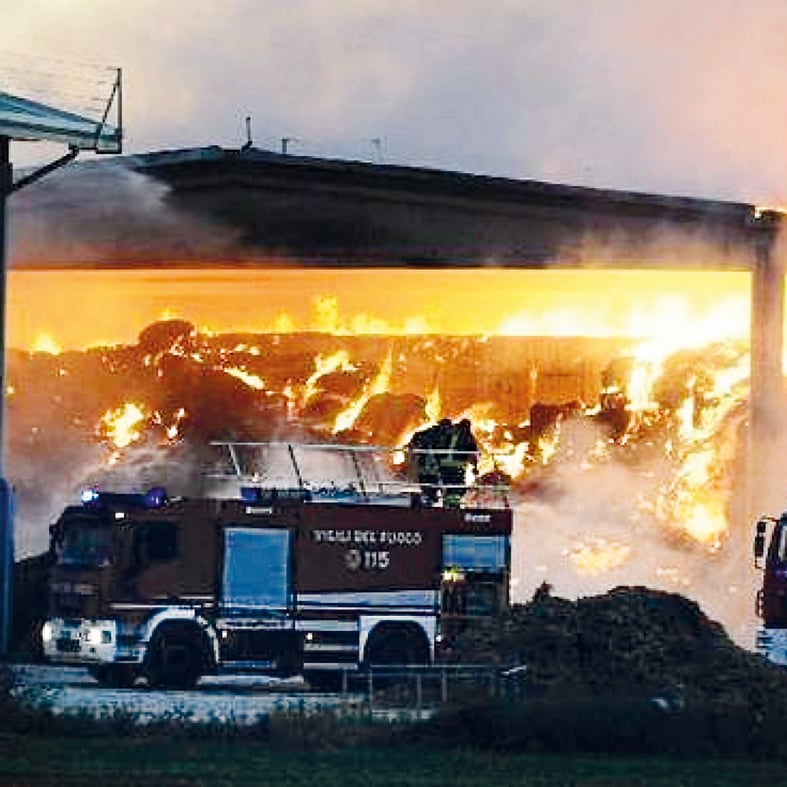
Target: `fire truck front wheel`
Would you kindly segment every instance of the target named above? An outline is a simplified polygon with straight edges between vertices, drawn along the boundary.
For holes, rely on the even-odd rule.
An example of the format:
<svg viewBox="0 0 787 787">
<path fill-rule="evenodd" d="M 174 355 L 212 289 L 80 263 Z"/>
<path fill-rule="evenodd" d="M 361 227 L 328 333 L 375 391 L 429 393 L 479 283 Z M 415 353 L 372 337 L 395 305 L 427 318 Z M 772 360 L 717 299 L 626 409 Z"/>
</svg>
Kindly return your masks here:
<svg viewBox="0 0 787 787">
<path fill-rule="evenodd" d="M 201 675 L 203 659 L 203 634 L 193 625 L 165 625 L 154 634 L 150 647 L 146 671 L 149 685 L 153 688 L 182 689 L 193 688 Z"/>
</svg>

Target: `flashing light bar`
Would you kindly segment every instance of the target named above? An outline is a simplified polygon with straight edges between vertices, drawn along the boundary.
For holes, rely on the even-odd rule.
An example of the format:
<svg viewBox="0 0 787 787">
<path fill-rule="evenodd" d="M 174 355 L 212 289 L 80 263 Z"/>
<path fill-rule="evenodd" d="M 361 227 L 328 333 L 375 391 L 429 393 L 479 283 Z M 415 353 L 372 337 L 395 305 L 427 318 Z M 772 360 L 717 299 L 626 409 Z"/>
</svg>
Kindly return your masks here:
<svg viewBox="0 0 787 787">
<path fill-rule="evenodd" d="M 123 508 L 131 508 L 156 509 L 165 506 L 168 501 L 168 497 L 165 487 L 156 486 L 143 493 L 126 493 L 106 492 L 91 488 L 83 490 L 80 496 L 81 503 L 88 508 L 108 508 L 112 507 Z"/>
</svg>

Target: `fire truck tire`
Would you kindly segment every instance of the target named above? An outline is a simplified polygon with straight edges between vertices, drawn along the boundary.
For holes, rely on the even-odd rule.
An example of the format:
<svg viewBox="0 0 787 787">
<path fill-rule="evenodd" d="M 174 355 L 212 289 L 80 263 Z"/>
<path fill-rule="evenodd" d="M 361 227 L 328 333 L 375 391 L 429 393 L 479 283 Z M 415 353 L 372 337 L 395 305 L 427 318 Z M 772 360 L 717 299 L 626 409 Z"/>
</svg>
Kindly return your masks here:
<svg viewBox="0 0 787 787">
<path fill-rule="evenodd" d="M 130 665 L 99 665 L 89 668 L 89 672 L 94 679 L 98 682 L 100 686 L 108 688 L 129 688 L 133 686 L 138 675 L 136 670 Z"/>
<path fill-rule="evenodd" d="M 155 633 L 151 642 L 146 670 L 149 686 L 153 688 L 176 689 L 188 689 L 194 687 L 201 674 L 203 661 L 202 634 L 195 626 L 176 626 L 168 625 Z"/>
<path fill-rule="evenodd" d="M 429 664 L 429 646 L 425 635 L 419 627 L 406 624 L 384 624 L 377 625 L 372 634 L 366 647 L 365 661 L 367 666 L 384 666 L 393 665 L 402 666 L 425 665 Z"/>
</svg>

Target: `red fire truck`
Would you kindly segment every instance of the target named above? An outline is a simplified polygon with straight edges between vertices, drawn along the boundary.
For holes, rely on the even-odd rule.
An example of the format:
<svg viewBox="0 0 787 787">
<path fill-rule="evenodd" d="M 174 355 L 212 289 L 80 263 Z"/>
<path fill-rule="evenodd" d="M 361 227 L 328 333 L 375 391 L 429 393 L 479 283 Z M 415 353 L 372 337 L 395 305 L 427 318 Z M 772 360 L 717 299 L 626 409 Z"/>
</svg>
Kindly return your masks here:
<svg viewBox="0 0 787 787">
<path fill-rule="evenodd" d="M 763 582 L 756 599 L 756 612 L 763 622 L 757 633 L 756 649 L 769 660 L 780 665 L 787 666 L 787 511 L 778 518 L 762 518 L 757 522 L 754 543 L 755 566 L 763 570 Z"/>
<path fill-rule="evenodd" d="M 50 615 L 42 630 L 45 657 L 54 662 L 87 666 L 101 684 L 132 685 L 141 675 L 154 687 L 190 687 L 201 675 L 221 671 L 251 671 L 279 675 L 303 673 L 312 685 L 335 685 L 343 671 L 358 671 L 372 665 L 426 665 L 438 658 L 453 634 L 472 616 L 495 614 L 508 605 L 512 514 L 504 497 L 480 507 L 469 505 L 470 491 L 459 506 L 426 505 L 412 485 L 387 483 L 362 471 L 372 455 L 342 446 L 333 447 L 355 468 L 353 483 L 320 485 L 306 480 L 306 469 L 315 463 L 313 446 L 276 445 L 289 461 L 295 483 L 279 483 L 264 461 L 249 472 L 241 472 L 240 451 L 262 451 L 262 444 L 221 444 L 230 453 L 236 493 L 172 499 L 159 487 L 142 494 L 114 493 L 93 489 L 83 495 L 82 505 L 68 506 L 51 529 Z M 219 473 L 224 487 L 230 479 Z"/>
</svg>

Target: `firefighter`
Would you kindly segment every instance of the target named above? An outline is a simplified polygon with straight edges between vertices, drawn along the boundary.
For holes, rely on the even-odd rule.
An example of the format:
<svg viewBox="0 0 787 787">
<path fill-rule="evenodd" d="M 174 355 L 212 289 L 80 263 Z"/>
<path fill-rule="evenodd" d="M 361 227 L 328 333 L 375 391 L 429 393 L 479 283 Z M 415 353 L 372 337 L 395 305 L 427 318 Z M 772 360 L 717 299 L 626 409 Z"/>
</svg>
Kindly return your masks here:
<svg viewBox="0 0 787 787">
<path fill-rule="evenodd" d="M 471 430 L 471 422 L 467 419 L 463 419 L 456 424 L 451 424 L 450 420 L 444 419 L 440 423 L 441 430 L 440 434 L 441 442 L 440 447 L 443 451 L 440 455 L 440 478 L 444 496 L 444 504 L 449 507 L 457 507 L 461 499 L 467 490 L 466 483 L 467 468 L 472 466 L 477 472 L 477 459 L 478 447 Z"/>
<path fill-rule="evenodd" d="M 437 502 L 439 480 L 440 482 L 438 459 L 431 449 L 437 448 L 439 440 L 439 426 L 435 425 L 415 433 L 408 446 L 408 457 L 410 468 L 410 472 L 421 486 L 421 499 L 428 505 L 432 505 Z"/>
</svg>

